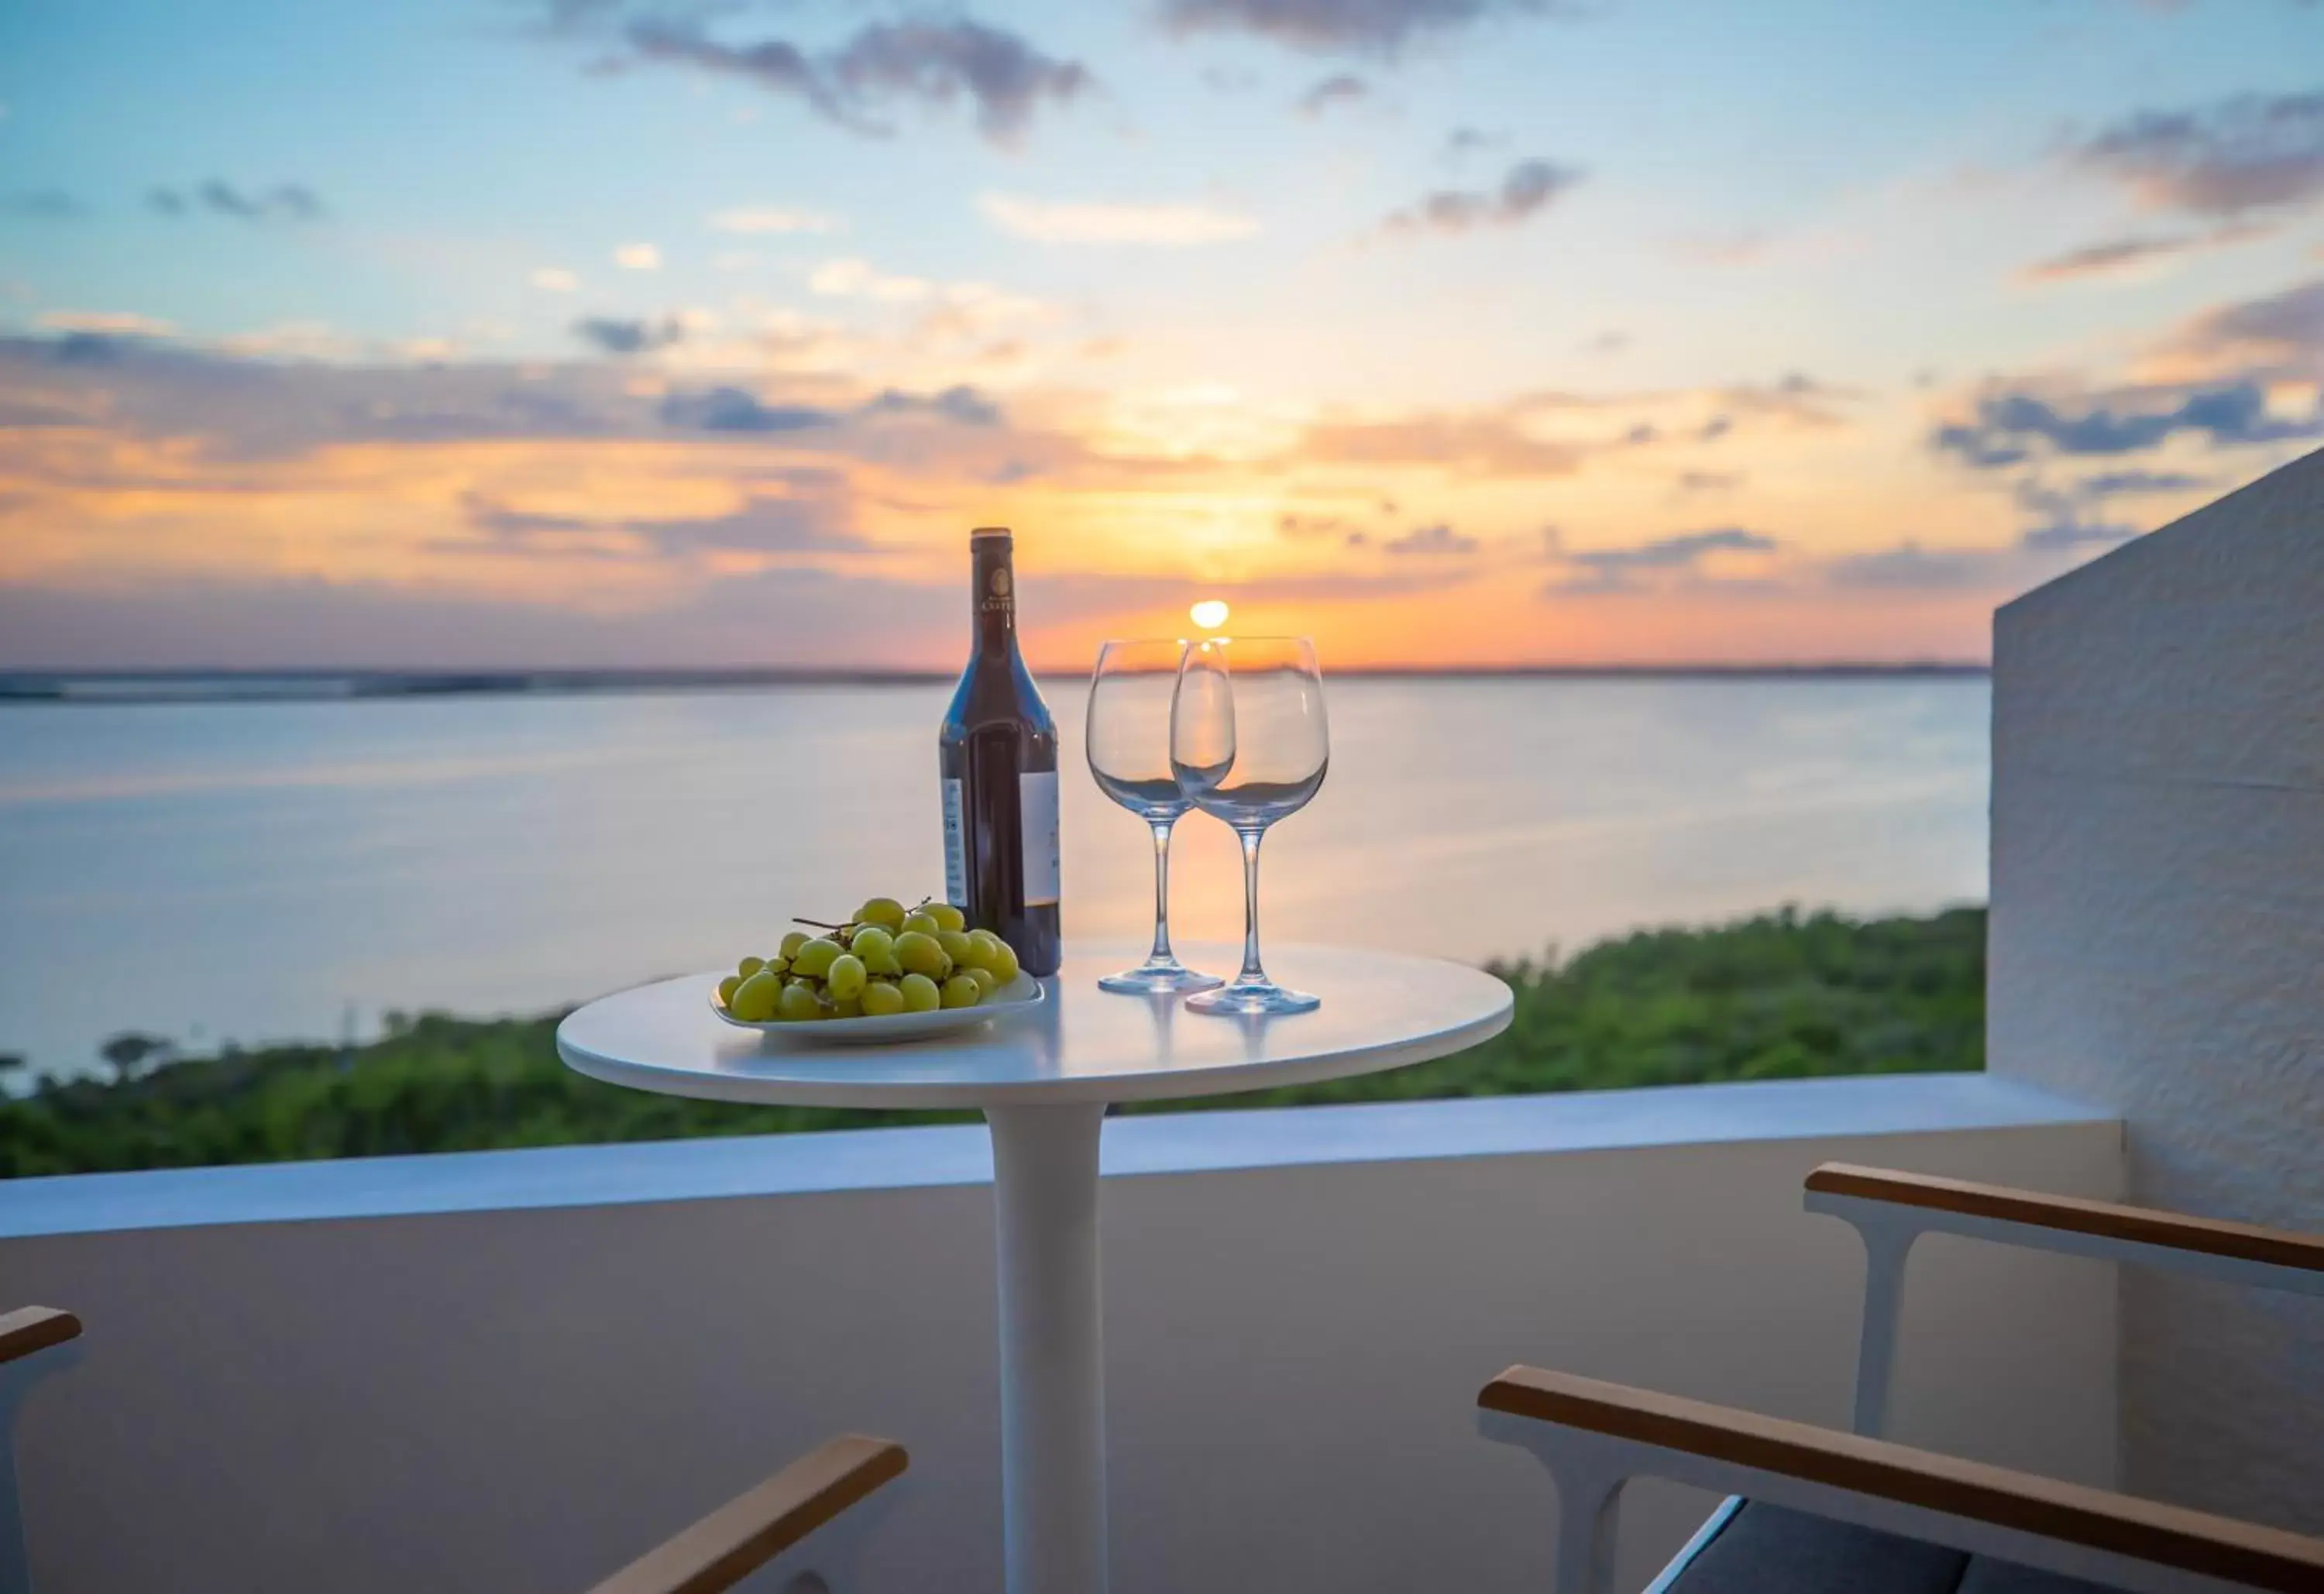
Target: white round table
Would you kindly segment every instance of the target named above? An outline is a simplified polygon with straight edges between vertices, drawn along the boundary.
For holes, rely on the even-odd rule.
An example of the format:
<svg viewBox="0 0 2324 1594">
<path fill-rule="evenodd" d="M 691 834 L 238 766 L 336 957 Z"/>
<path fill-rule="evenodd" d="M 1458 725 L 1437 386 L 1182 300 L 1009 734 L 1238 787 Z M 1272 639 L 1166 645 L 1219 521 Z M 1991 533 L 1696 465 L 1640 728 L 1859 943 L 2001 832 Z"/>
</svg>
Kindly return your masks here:
<svg viewBox="0 0 2324 1594">
<path fill-rule="evenodd" d="M 604 1081 L 650 1092 L 738 1102 L 867 1109 L 979 1108 L 987 1119 L 994 1149 L 1001 1371 L 1004 1533 L 1008 1594 L 1102 1594 L 1107 1583 L 1098 1208 L 1100 1130 L 1109 1103 L 1216 1095 L 1379 1072 L 1449 1055 L 1497 1034 L 1509 1023 L 1512 998 L 1505 982 L 1476 969 L 1434 960 L 1324 947 L 1274 946 L 1267 958 L 1274 979 L 1323 998 L 1314 1013 L 1244 1018 L 1191 1014 L 1177 998 L 1112 994 L 1096 989 L 1097 977 L 1139 961 L 1144 946 L 1072 944 L 1038 1015 L 938 1039 L 889 1046 L 836 1046 L 741 1030 L 716 1020 L 706 1002 L 718 973 L 681 977 L 613 995 L 578 1009 L 558 1027 L 558 1049 L 569 1067 Z M 1240 948 L 1204 944 L 1181 952 L 1190 966 L 1232 971 Z"/>
</svg>

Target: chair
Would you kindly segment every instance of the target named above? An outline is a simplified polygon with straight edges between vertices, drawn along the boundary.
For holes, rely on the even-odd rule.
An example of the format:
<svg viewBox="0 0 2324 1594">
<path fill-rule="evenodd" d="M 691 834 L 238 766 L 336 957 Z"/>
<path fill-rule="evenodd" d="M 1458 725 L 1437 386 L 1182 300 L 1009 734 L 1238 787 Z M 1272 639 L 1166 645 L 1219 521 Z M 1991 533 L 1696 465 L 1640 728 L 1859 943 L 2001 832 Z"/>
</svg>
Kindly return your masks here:
<svg viewBox="0 0 2324 1594">
<path fill-rule="evenodd" d="M 589 1594 L 719 1594 L 903 1473 L 909 1464 L 906 1450 L 890 1441 L 844 1434 L 826 1442 L 597 1584 Z M 31 1382 L 69 1363 L 56 1356 L 34 1359 L 36 1354 L 79 1338 L 81 1322 L 69 1312 L 29 1306 L 0 1316 L 0 1594 L 30 1594 L 31 1586 L 15 1476 L 13 1435 L 16 1405 Z"/>
<path fill-rule="evenodd" d="M 596 1585 L 589 1594 L 718 1594 L 908 1470 L 906 1450 L 890 1441 L 845 1434 L 830 1441 Z M 843 1582 L 837 1594 L 851 1594 Z"/>
<path fill-rule="evenodd" d="M 75 1350 L 56 1350 L 79 1338 L 82 1324 L 72 1313 L 32 1305 L 0 1315 L 0 1594 L 29 1594 L 31 1586 L 16 1477 L 14 1437 L 16 1413 L 27 1391 L 41 1379 L 66 1368 L 75 1358 Z"/>
<path fill-rule="evenodd" d="M 1630 1477 L 1655 1475 L 1729 1496 L 1645 1594 L 2163 1594 L 2248 1588 L 2305 1594 L 2324 1590 L 2324 1540 L 1926 1451 L 1878 1438 L 1887 1403 L 1906 1255 L 1920 1234 L 1940 1232 L 2305 1294 L 2324 1295 L 2324 1238 L 1941 1178 L 1831 1164 L 1807 1176 L 1805 1206 L 1852 1223 L 1867 1248 L 1867 1291 L 1850 1434 L 1554 1371 L 1513 1366 L 1480 1392 L 1480 1432 L 1532 1452 L 1551 1474 L 1560 1501 L 1554 1594 L 1609 1594 L 1620 1488 Z"/>
</svg>

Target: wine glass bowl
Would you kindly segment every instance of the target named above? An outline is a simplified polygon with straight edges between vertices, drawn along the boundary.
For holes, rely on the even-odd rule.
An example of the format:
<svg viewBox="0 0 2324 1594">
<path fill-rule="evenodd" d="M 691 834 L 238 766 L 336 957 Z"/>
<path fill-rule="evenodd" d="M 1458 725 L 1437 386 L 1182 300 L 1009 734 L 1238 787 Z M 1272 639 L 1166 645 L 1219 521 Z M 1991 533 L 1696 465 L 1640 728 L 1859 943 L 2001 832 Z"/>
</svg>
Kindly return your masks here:
<svg viewBox="0 0 2324 1594">
<path fill-rule="evenodd" d="M 1189 999 L 1188 1008 L 1204 1013 L 1239 1015 L 1304 1012 L 1320 1006 L 1318 998 L 1277 986 L 1263 972 L 1259 941 L 1258 871 L 1260 842 L 1268 828 L 1305 806 L 1323 785 L 1329 768 L 1329 736 L 1320 672 L 1313 647 L 1305 638 L 1213 638 L 1185 649 L 1172 705 L 1169 747 L 1172 772 L 1185 800 L 1230 825 L 1240 839 L 1245 866 L 1246 933 L 1243 965 L 1234 981 Z"/>
<path fill-rule="evenodd" d="M 1206 990 L 1222 983 L 1218 977 L 1185 968 L 1171 953 L 1167 922 L 1168 850 L 1172 826 L 1192 806 L 1171 766 L 1170 717 L 1185 644 L 1171 640 L 1111 640 L 1102 646 L 1093 678 L 1084 741 L 1093 778 L 1104 795 L 1146 821 L 1153 837 L 1156 863 L 1156 917 L 1152 950 L 1145 963 L 1100 979 L 1101 989 L 1125 993 L 1172 993 Z"/>
</svg>

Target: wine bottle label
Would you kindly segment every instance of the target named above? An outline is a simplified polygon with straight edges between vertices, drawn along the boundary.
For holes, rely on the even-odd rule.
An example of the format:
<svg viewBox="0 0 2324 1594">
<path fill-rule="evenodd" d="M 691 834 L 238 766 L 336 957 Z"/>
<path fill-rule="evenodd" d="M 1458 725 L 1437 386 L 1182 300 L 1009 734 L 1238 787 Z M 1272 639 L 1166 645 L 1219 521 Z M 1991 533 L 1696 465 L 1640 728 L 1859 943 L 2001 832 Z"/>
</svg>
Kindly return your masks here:
<svg viewBox="0 0 2324 1594">
<path fill-rule="evenodd" d="M 965 908 L 968 902 L 968 876 L 964 794 L 964 783 L 955 778 L 942 781 L 943 825 L 945 876 L 945 900 L 953 906 Z"/>
<path fill-rule="evenodd" d="M 1024 904 L 1028 907 L 1056 904 L 1060 900 L 1059 786 L 1056 771 L 1021 773 L 1019 777 L 1020 830 Z"/>
</svg>

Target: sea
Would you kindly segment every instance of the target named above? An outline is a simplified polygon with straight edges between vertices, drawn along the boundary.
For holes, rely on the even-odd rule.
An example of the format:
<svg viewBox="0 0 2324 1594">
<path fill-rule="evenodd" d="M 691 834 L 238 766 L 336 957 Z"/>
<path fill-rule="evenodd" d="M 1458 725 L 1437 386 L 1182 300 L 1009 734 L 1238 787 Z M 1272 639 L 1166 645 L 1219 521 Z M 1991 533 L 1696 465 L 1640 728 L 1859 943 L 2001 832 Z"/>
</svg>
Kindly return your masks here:
<svg viewBox="0 0 2324 1594">
<path fill-rule="evenodd" d="M 20 695 L 0 704 L 0 1049 L 60 1075 L 93 1070 L 104 1038 L 135 1029 L 198 1051 L 283 1039 L 365 1039 L 389 1013 L 536 1014 L 629 984 L 770 950 L 796 916 L 838 919 L 872 893 L 914 898 L 943 888 L 935 736 L 949 688 L 940 681 L 703 681 L 591 690 L 488 680 L 381 691 L 307 682 Z M 1980 673 L 1360 677 L 1328 681 L 1330 774 L 1314 803 L 1270 833 L 1261 858 L 1264 937 L 1484 961 L 1554 957 L 1641 927 L 1710 925 L 1789 905 L 1877 916 L 1982 900 L 1986 890 L 1989 683 Z M 1082 760 L 1085 682 L 1047 683 L 1063 744 L 1064 920 L 1067 935 L 1141 942 L 1152 925 L 1152 854 L 1143 824 L 1099 793 Z M 1173 857 L 1172 927 L 1183 940 L 1240 938 L 1243 897 L 1232 835 L 1199 814 L 1179 824 Z"/>
</svg>

